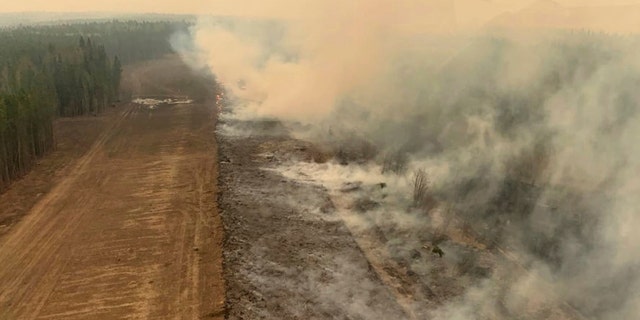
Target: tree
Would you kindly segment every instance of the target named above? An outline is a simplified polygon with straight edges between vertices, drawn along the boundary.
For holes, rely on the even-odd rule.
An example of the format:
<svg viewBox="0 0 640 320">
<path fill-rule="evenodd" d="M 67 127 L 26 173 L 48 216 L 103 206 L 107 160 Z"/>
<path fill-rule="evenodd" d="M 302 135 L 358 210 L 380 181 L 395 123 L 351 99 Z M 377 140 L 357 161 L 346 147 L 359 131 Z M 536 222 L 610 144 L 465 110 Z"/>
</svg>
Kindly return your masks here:
<svg viewBox="0 0 640 320">
<path fill-rule="evenodd" d="M 120 87 L 122 70 L 122 67 L 119 59 L 118 56 L 115 56 L 114 59 L 111 74 L 113 92 L 113 96 L 117 98 Z"/>
</svg>

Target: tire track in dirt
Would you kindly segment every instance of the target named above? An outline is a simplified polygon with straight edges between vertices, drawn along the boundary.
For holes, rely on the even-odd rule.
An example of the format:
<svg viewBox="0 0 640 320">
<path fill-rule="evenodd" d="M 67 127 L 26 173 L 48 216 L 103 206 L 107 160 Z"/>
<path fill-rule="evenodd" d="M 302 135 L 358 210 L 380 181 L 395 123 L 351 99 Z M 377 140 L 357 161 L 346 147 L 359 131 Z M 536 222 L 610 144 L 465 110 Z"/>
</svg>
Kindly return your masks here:
<svg viewBox="0 0 640 320">
<path fill-rule="evenodd" d="M 38 279 L 46 286 L 45 293 L 50 292 L 52 283 L 57 279 L 64 263 L 52 263 L 56 260 L 53 254 L 61 247 L 60 239 L 66 234 L 73 231 L 77 226 L 77 220 L 84 214 L 85 210 L 74 211 L 64 217 L 60 215 L 49 215 L 47 209 L 53 207 L 53 203 L 63 201 L 62 197 L 69 192 L 69 189 L 79 176 L 86 172 L 88 166 L 109 136 L 114 130 L 129 114 L 133 108 L 129 106 L 115 122 L 106 129 L 86 155 L 81 158 L 72 171 L 72 176 L 64 180 L 49 193 L 34 207 L 21 225 L 32 226 L 37 226 L 41 228 L 18 227 L 16 231 L 10 234 L 0 248 L 0 259 L 3 263 L 2 270 L 17 271 L 19 273 L 9 272 L 0 272 L 0 281 L 3 285 L 3 291 L 0 295 L 0 301 L 8 301 L 10 294 L 14 295 L 10 299 L 25 299 L 35 302 L 25 305 L 19 302 L 10 307 L 19 310 L 25 309 L 25 317 L 38 312 L 47 296 L 36 293 L 31 293 L 32 297 L 28 297 L 31 286 L 25 285 L 27 275 L 32 278 Z M 37 270 L 42 261 L 51 266 L 56 266 L 52 269 Z M 54 229 L 61 224 L 63 224 L 61 229 Z M 21 264 L 25 261 L 28 261 L 26 265 Z M 64 218 L 67 222 L 63 223 Z"/>
<path fill-rule="evenodd" d="M 179 106 L 165 106 L 152 110 L 131 103 L 103 133 L 88 153 L 79 160 L 70 174 L 39 201 L 25 218 L 0 240 L 0 316 L 19 319 L 106 319 L 133 318 L 194 319 L 208 315 L 219 318 L 222 313 L 224 295 L 221 274 L 221 227 L 215 204 L 215 181 L 217 173 L 214 135 L 215 115 L 213 106 L 199 104 Z"/>
</svg>

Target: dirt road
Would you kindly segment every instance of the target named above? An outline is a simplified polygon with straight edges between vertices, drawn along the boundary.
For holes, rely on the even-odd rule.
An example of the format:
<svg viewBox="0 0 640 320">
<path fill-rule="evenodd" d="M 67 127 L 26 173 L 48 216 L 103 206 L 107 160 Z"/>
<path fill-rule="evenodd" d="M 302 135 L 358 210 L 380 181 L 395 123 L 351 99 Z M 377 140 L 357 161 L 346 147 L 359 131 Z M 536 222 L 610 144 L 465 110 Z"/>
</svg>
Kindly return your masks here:
<svg viewBox="0 0 640 320">
<path fill-rule="evenodd" d="M 24 218 L 0 239 L 0 319 L 173 319 L 222 318 L 224 298 L 221 265 L 222 229 L 215 204 L 217 171 L 214 134 L 215 116 L 212 104 L 195 103 L 182 105 L 161 105 L 156 108 L 132 104 L 124 105 L 87 153 L 75 163 L 67 175 L 49 192 L 41 197 Z"/>
</svg>

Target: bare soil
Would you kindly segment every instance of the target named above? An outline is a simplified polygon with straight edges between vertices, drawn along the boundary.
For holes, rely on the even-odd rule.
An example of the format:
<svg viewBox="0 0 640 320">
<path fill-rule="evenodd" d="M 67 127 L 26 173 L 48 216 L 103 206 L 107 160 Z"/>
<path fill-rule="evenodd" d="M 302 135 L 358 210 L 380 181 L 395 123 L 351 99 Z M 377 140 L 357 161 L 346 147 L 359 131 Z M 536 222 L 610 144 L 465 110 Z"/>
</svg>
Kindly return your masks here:
<svg viewBox="0 0 640 320">
<path fill-rule="evenodd" d="M 288 131 L 279 121 L 265 120 L 217 122 L 216 88 L 211 79 L 191 73 L 176 56 L 128 67 L 123 80 L 127 99 L 135 97 L 189 97 L 195 99 L 194 104 L 147 106 L 124 102 L 101 116 L 59 120 L 56 124 L 57 150 L 40 161 L 34 170 L 0 196 L 0 319 L 224 319 L 426 319 L 434 309 L 461 298 L 467 288 L 492 274 L 505 281 L 527 272 L 509 252 L 497 247 L 491 250 L 471 231 L 455 221 L 436 247 L 424 245 L 432 242 L 434 230 L 420 230 L 415 235 L 393 226 L 377 224 L 371 212 L 384 205 L 382 200 L 370 198 L 372 188 L 387 188 L 383 180 L 370 185 L 348 181 L 338 189 L 285 177 L 277 169 L 295 162 L 323 163 L 333 156 L 351 160 L 345 152 L 332 153 L 325 148 L 289 137 Z M 565 304 L 519 316 L 534 319 L 580 319 L 571 306 Z M 517 317 L 507 309 L 498 314 L 474 314 L 479 319 L 497 319 Z"/>
<path fill-rule="evenodd" d="M 222 226 L 216 209 L 217 149 L 214 134 L 216 116 L 214 104 L 203 95 L 190 105 L 161 105 L 154 109 L 130 103 L 120 104 L 112 113 L 92 119 L 86 118 L 59 121 L 57 125 L 58 150 L 45 158 L 32 172 L 0 197 L 1 218 L 5 225 L 0 241 L 0 318 L 15 319 L 170 319 L 224 318 L 224 287 L 221 256 Z M 131 95 L 165 95 L 187 91 L 184 83 L 166 80 L 172 78 L 191 81 L 205 87 L 175 56 L 167 59 L 129 68 L 124 80 L 135 78 L 137 86 L 130 89 Z"/>
<path fill-rule="evenodd" d="M 54 123 L 54 130 L 57 144 L 55 149 L 52 153 L 41 159 L 37 163 L 29 173 L 15 182 L 7 189 L 0 192 L 0 237 L 4 234 L 24 216 L 40 198 L 48 192 L 62 179 L 69 174 L 73 163 L 89 150 L 107 124 L 113 119 L 117 111 L 112 109 L 108 112 L 97 117 L 90 116 L 86 117 L 56 119 Z"/>
</svg>

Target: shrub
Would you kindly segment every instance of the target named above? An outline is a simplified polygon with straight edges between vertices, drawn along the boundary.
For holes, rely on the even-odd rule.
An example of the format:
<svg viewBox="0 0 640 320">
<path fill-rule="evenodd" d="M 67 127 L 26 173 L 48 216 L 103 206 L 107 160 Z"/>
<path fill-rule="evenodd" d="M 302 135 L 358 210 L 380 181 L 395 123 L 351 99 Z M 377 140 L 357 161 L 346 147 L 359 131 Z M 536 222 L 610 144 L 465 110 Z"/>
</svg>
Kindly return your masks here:
<svg viewBox="0 0 640 320">
<path fill-rule="evenodd" d="M 418 169 L 414 176 L 413 204 L 414 207 L 418 208 L 423 209 L 427 212 L 434 208 L 436 205 L 436 200 L 432 194 L 429 186 L 429 182 L 428 177 L 426 173 L 423 169 Z"/>
<path fill-rule="evenodd" d="M 390 152 L 385 155 L 383 160 L 382 173 L 393 172 L 391 173 L 400 174 L 405 173 L 407 169 L 408 159 L 409 161 L 407 154 L 403 152 Z"/>
</svg>

